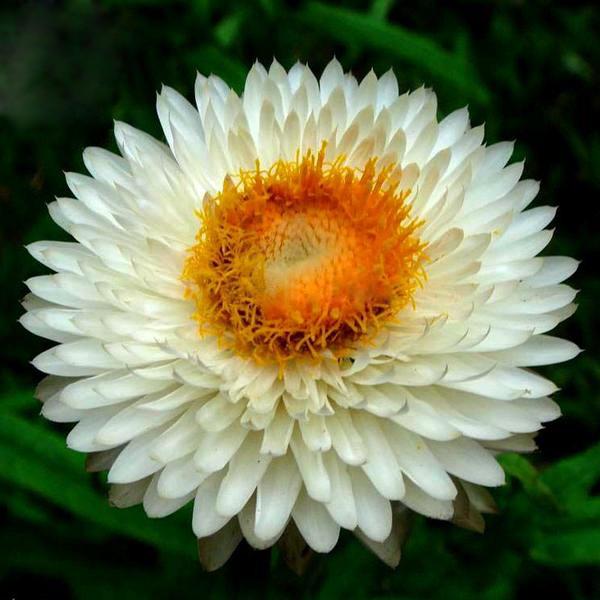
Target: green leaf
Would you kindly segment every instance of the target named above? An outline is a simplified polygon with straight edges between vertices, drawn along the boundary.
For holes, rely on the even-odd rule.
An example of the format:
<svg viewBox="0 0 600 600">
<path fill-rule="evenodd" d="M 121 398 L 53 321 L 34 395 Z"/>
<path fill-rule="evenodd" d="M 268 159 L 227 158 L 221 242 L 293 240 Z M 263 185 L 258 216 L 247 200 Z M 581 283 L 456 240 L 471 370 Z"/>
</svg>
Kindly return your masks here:
<svg viewBox="0 0 600 600">
<path fill-rule="evenodd" d="M 72 473 L 78 475 L 84 471 L 84 455 L 70 450 L 66 447 L 65 439 L 50 429 L 50 425 L 40 417 L 30 421 L 25 418 L 10 414 L 4 414 L 0 420 L 0 444 L 5 445 L 14 450 L 21 450 L 33 459 L 42 462 L 48 466 L 57 468 L 59 471 Z"/>
<path fill-rule="evenodd" d="M 246 11 L 240 10 L 229 15 L 218 23 L 214 29 L 214 33 L 215 37 L 222 47 L 228 47 L 232 45 L 239 36 L 240 29 L 243 25 L 246 18 Z"/>
<path fill-rule="evenodd" d="M 524 489 L 527 494 L 544 502 L 548 505 L 557 506 L 557 502 L 552 490 L 541 478 L 539 473 L 531 463 L 521 455 L 515 454 L 504 454 L 499 457 L 499 461 L 506 473 L 520 481 Z"/>
<path fill-rule="evenodd" d="M 10 390 L 0 396 L 0 412 L 16 412 L 30 408 L 37 408 L 39 411 L 40 405 L 38 400 L 34 398 L 30 389 L 10 389 L 11 386 L 6 385 L 4 386 Z"/>
<path fill-rule="evenodd" d="M 590 489 L 600 477 L 600 442 L 585 451 L 562 460 L 547 469 L 541 476 L 542 481 L 551 488 L 559 499 L 566 504 L 584 498 Z"/>
<path fill-rule="evenodd" d="M 370 14 L 374 17 L 379 20 L 386 20 L 388 14 L 392 8 L 395 0 L 373 0 L 371 7 Z"/>
<path fill-rule="evenodd" d="M 10 548 L 10 552 L 4 552 L 0 566 L 0 576 L 13 572 L 40 575 L 53 579 L 59 578 L 70 587 L 71 593 L 61 597 L 84 599 L 111 600 L 118 597 L 133 598 L 165 598 L 173 596 L 180 600 L 212 597 L 207 593 L 214 583 L 214 578 L 204 579 L 195 560 L 183 561 L 181 556 L 161 554 L 161 562 L 148 564 L 146 555 L 129 554 L 102 552 L 108 548 L 89 543 L 85 530 L 74 531 L 74 535 L 67 539 L 55 537 L 55 532 L 43 530 L 23 522 L 16 522 L 11 526 L 3 529 L 0 535 L 1 548 Z M 17 589 L 14 598 L 29 597 L 24 590 Z M 35 597 L 50 597 L 50 593 L 45 590 Z M 198 585 L 202 590 L 202 594 L 198 594 Z"/>
<path fill-rule="evenodd" d="M 600 564 L 600 527 L 592 528 L 584 528 L 574 531 L 559 532 L 541 537 L 533 546 L 530 551 L 531 557 L 540 562 L 553 565 L 567 566 Z"/>
<path fill-rule="evenodd" d="M 361 13 L 348 9 L 331 6 L 317 2 L 310 2 L 300 14 L 300 18 L 311 27 L 345 44 L 352 44 L 361 48 L 371 49 L 386 53 L 390 58 L 406 61 L 418 67 L 427 73 L 457 88 L 470 99 L 484 103 L 489 101 L 489 92 L 475 74 L 469 63 L 445 50 L 430 39 L 396 25 L 389 24 L 375 16 Z"/>
<path fill-rule="evenodd" d="M 544 564 L 564 566 L 596 564 L 600 563 L 600 498 L 588 497 L 589 491 L 600 476 L 600 443 L 585 451 L 562 460 L 540 474 L 521 456 L 509 455 L 500 458 L 505 469 L 523 482 L 523 486 L 532 496 L 550 493 L 560 510 L 541 514 L 539 505 L 532 506 L 530 510 L 535 512 L 537 527 L 528 541 L 530 554 L 533 559 Z"/>
<path fill-rule="evenodd" d="M 84 456 L 67 449 L 60 436 L 12 415 L 5 415 L 0 421 L 0 478 L 11 484 L 33 492 L 78 517 L 121 535 L 125 535 L 167 550 L 189 556 L 195 556 L 195 542 L 186 510 L 168 518 L 157 521 L 150 521 L 139 507 L 123 510 L 110 507 L 106 498 L 100 497 L 91 487 L 91 478 L 84 470 Z"/>
</svg>

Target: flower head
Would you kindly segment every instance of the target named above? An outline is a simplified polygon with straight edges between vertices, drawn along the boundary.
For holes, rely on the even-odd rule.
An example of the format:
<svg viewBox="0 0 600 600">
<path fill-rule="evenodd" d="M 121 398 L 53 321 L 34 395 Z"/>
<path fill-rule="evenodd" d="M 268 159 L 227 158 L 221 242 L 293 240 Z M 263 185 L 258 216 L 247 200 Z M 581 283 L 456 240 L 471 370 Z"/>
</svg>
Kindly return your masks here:
<svg viewBox="0 0 600 600">
<path fill-rule="evenodd" d="M 483 127 L 471 128 L 465 108 L 437 122 L 435 94 L 425 88 L 399 96 L 394 74 L 368 75 L 359 83 L 333 60 L 318 81 L 308 67 L 297 63 L 288 73 L 275 61 L 267 72 L 259 63 L 251 69 L 241 98 L 216 77 L 197 76 L 195 108 L 171 88 L 163 88 L 156 105 L 168 145 L 120 122 L 114 128 L 121 156 L 93 147 L 83 153 L 90 176 L 66 175 L 75 199 L 61 197 L 50 205 L 51 217 L 77 240 L 73 242 L 36 242 L 28 247 L 32 255 L 57 273 L 31 278 L 22 323 L 32 332 L 59 343 L 33 360 L 48 375 L 37 390 L 47 419 L 77 423 L 66 440 L 70 447 L 90 454 L 90 469 L 109 469 L 112 502 L 119 506 L 142 502 L 149 517 L 165 516 L 193 500 L 193 529 L 201 544 L 208 537 L 222 549 L 208 565 L 215 568 L 229 556 L 243 535 L 254 548 L 270 547 L 295 526 L 310 547 L 321 553 L 334 548 L 341 528 L 352 530 L 390 565 L 399 559 L 397 523 L 404 508 L 479 528 L 478 512 L 493 508 L 484 487 L 501 485 L 505 477 L 494 457 L 499 451 L 533 451 L 535 431 L 560 412 L 549 396 L 556 388 L 550 381 L 525 368 L 568 360 L 579 352 L 574 344 L 545 334 L 573 312 L 575 291 L 561 283 L 576 270 L 576 260 L 537 256 L 551 239 L 552 207 L 527 208 L 538 192 L 538 183 L 520 180 L 523 163 L 509 164 L 513 144 L 483 145 Z"/>
</svg>

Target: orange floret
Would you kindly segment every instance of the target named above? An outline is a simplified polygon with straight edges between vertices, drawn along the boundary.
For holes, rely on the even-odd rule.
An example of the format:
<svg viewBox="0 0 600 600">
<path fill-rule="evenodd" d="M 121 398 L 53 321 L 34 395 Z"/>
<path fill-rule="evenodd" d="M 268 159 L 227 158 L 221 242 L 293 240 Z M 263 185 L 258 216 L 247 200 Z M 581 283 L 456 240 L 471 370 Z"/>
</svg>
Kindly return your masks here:
<svg viewBox="0 0 600 600">
<path fill-rule="evenodd" d="M 242 355 L 281 364 L 294 357 L 317 357 L 326 349 L 342 357 L 360 344 L 366 343 L 411 300 L 413 292 L 423 279 L 424 245 L 416 234 L 421 223 L 411 218 L 405 200 L 410 190 L 398 190 L 399 172 L 391 166 L 377 170 L 377 159 L 372 159 L 360 170 L 347 166 L 343 158 L 326 164 L 324 146 L 318 154 L 310 152 L 295 161 L 278 161 L 266 171 L 257 163 L 255 170 L 240 172 L 235 182 L 228 178 L 219 194 L 206 200 L 199 214 L 201 223 L 196 243 L 190 250 L 182 273 L 187 295 L 195 300 L 197 308 L 194 318 L 198 321 L 201 335 L 216 335 L 226 345 Z"/>
</svg>

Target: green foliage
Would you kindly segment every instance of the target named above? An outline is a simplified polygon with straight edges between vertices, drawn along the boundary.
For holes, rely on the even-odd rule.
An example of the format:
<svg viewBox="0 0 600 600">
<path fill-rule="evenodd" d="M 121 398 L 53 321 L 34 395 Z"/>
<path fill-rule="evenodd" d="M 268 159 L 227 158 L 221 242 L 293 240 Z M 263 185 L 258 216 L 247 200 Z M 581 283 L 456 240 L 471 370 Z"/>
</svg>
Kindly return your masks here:
<svg viewBox="0 0 600 600">
<path fill-rule="evenodd" d="M 600 365 L 598 361 L 600 317 L 593 300 L 600 294 L 598 215 L 600 143 L 598 82 L 600 13 L 593 2 L 512 2 L 503 0 L 403 3 L 392 0 L 354 1 L 269 0 L 65 0 L 53 2 L 4 2 L 0 8 L 0 278 L 0 513 L 0 595 L 11 597 L 109 598 L 234 597 L 507 599 L 547 593 L 570 598 L 599 598 L 600 532 Z M 548 253 L 572 255 L 584 260 L 573 284 L 582 290 L 578 313 L 559 332 L 587 349 L 574 362 L 546 369 L 562 389 L 557 395 L 565 416 L 539 435 L 540 452 L 528 457 L 505 455 L 500 458 L 510 481 L 495 493 L 500 513 L 488 518 L 484 536 L 416 517 L 399 569 L 392 572 L 348 534 L 330 556 L 317 556 L 302 580 L 288 572 L 278 553 L 259 553 L 241 547 L 223 570 L 207 576 L 198 568 L 188 508 L 166 519 L 149 520 L 139 508 L 119 510 L 108 505 L 104 478 L 85 473 L 83 457 L 65 448 L 66 427 L 44 422 L 30 393 L 39 376 L 27 362 L 48 344 L 24 332 L 16 323 L 25 289 L 19 282 L 43 271 L 22 248 L 32 240 L 65 237 L 48 218 L 46 204 L 56 195 L 68 195 L 62 170 L 83 170 L 81 151 L 87 144 L 114 148 L 110 125 L 115 117 L 160 137 L 152 96 L 163 82 L 191 96 L 195 71 L 218 74 L 239 91 L 254 59 L 269 63 L 274 55 L 286 68 L 301 59 L 319 71 L 334 54 L 360 78 L 372 68 L 379 74 L 394 67 L 402 89 L 430 85 L 438 92 L 441 114 L 469 103 L 474 124 L 486 120 L 487 140 L 517 139 L 516 158 L 527 156 L 526 176 L 543 180 L 540 202 L 559 206 L 557 234 Z"/>
<path fill-rule="evenodd" d="M 308 27 L 358 50 L 368 49 L 384 53 L 392 60 L 401 60 L 409 63 L 420 70 L 424 77 L 430 76 L 446 81 L 461 93 L 471 97 L 474 101 L 485 102 L 489 99 L 489 93 L 463 55 L 458 52 L 448 52 L 428 37 L 416 34 L 405 28 L 390 24 L 377 14 L 368 14 L 311 1 L 300 15 Z"/>
</svg>

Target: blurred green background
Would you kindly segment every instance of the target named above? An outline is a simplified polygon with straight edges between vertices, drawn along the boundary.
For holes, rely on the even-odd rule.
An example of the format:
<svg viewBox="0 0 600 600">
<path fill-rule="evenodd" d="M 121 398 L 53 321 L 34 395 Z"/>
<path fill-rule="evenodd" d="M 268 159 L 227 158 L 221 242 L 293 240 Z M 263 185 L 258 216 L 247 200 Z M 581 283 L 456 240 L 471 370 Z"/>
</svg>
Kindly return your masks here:
<svg viewBox="0 0 600 600">
<path fill-rule="evenodd" d="M 211 0 L 82 0 L 4 2 L 0 9 L 0 597 L 29 598 L 206 598 L 239 597 L 508 599 L 553 593 L 561 598 L 600 598 L 600 393 L 598 276 L 599 246 L 600 129 L 599 57 L 600 10 L 594 2 L 525 0 L 484 0 L 401 2 L 382 0 L 343 2 Z M 104 478 L 84 473 L 84 457 L 64 448 L 65 428 L 43 421 L 31 392 L 39 377 L 28 361 L 48 345 L 17 326 L 25 278 L 44 272 L 22 248 L 29 241 L 64 237 L 47 215 L 46 204 L 56 195 L 67 195 L 62 170 L 84 171 L 80 153 L 87 144 L 116 148 L 110 131 L 113 117 L 160 136 L 153 96 L 163 82 L 191 97 L 196 70 L 217 73 L 239 92 L 247 70 L 255 59 L 269 63 L 274 55 L 288 69 L 299 58 L 319 72 L 334 54 L 360 78 L 372 67 L 379 75 L 392 66 L 404 89 L 425 84 L 437 89 L 441 115 L 468 103 L 474 123 L 486 122 L 488 142 L 517 138 L 516 159 L 527 156 L 526 176 L 543 180 L 538 203 L 558 205 L 557 232 L 548 254 L 568 254 L 584 260 L 572 283 L 581 290 L 578 313 L 559 331 L 587 350 L 573 362 L 545 370 L 562 388 L 557 396 L 565 415 L 539 435 L 540 451 L 531 457 L 503 456 L 510 483 L 495 494 L 502 512 L 489 518 L 484 536 L 417 518 L 398 570 L 390 571 L 348 534 L 330 556 L 316 556 L 303 579 L 289 572 L 278 554 L 240 547 L 228 565 L 216 574 L 204 574 L 197 565 L 189 512 L 184 511 L 161 521 L 148 520 L 139 509 L 116 510 L 107 506 Z"/>
</svg>

